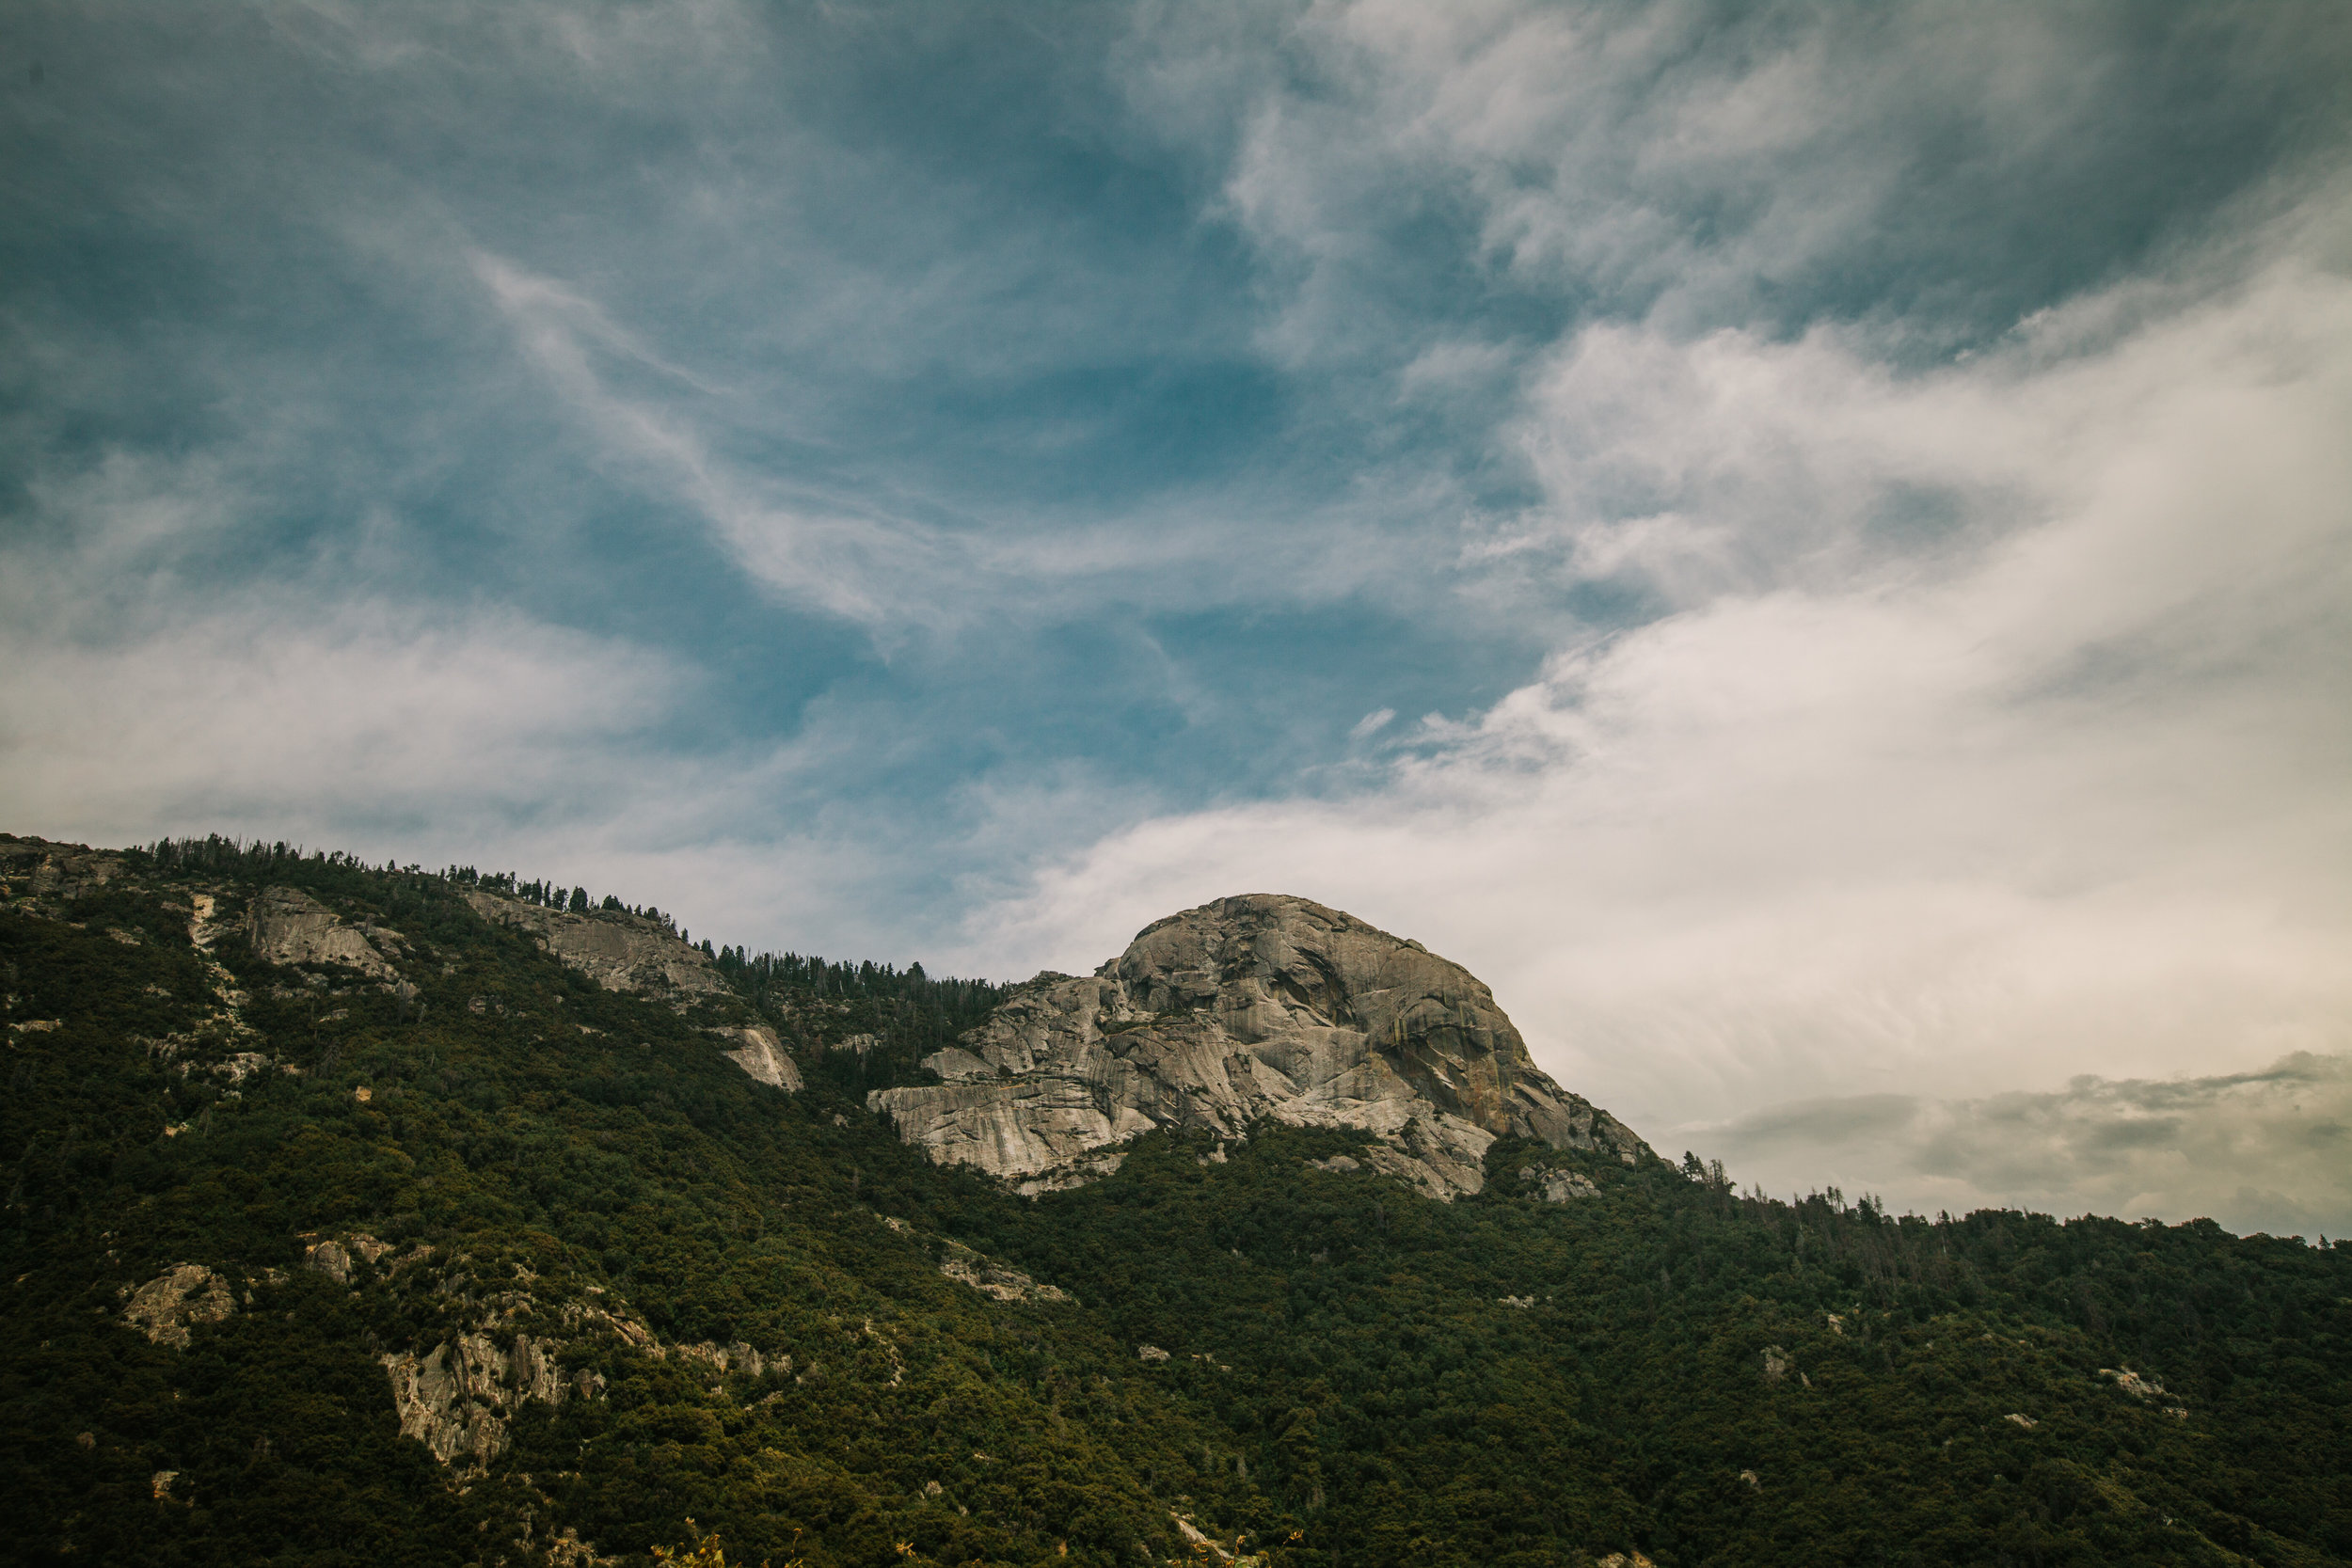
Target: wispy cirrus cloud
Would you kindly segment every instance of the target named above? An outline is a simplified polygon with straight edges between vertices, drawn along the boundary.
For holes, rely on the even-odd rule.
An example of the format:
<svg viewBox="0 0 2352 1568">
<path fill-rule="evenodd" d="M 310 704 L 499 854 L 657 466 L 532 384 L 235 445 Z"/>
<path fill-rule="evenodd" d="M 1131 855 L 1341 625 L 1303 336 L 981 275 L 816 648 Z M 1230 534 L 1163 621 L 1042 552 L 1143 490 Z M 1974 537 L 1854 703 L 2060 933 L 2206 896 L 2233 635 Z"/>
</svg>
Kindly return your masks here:
<svg viewBox="0 0 2352 1568">
<path fill-rule="evenodd" d="M 532 275 L 500 258 L 475 251 L 469 259 L 472 270 L 559 397 L 595 432 L 602 460 L 627 467 L 661 496 L 681 502 L 708 525 L 717 542 L 745 573 L 781 597 L 884 632 L 944 609 L 952 563 L 945 540 L 909 521 L 850 516 L 769 493 L 784 489 L 716 456 L 689 416 L 652 397 L 632 397 L 612 388 L 595 361 L 603 353 L 711 398 L 720 388 L 665 360 L 609 317 L 598 305 L 553 279 Z"/>
</svg>

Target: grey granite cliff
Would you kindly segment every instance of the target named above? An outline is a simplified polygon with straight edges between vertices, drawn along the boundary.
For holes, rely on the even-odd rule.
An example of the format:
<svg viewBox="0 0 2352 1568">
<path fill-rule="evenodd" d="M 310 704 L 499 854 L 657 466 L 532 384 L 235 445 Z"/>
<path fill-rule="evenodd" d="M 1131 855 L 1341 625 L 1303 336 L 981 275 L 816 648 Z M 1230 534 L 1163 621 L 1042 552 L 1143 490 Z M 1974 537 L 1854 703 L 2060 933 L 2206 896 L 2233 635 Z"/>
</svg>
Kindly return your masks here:
<svg viewBox="0 0 2352 1568">
<path fill-rule="evenodd" d="M 1516 1135 L 1635 1162 L 1650 1151 L 1625 1125 L 1544 1075 L 1486 987 L 1459 966 L 1344 913 L 1299 897 L 1253 894 L 1222 899 L 1155 923 L 1091 977 L 1041 976 L 1002 1005 L 985 1024 L 923 1062 L 940 1082 L 876 1090 L 868 1101 L 939 1162 L 975 1164 L 1033 1192 L 1080 1183 L 1117 1167 L 1117 1145 L 1157 1127 L 1200 1128 L 1237 1137 L 1260 1117 L 1297 1125 L 1357 1128 L 1375 1135 L 1367 1161 L 1440 1198 L 1480 1190 L 1485 1151 L 1498 1136 Z"/>
<path fill-rule="evenodd" d="M 538 906 L 508 895 L 479 889 L 465 892 L 467 902 L 485 918 L 527 931 L 544 949 L 607 990 L 687 999 L 726 994 L 727 987 L 707 956 L 651 919 L 611 910 L 578 913 Z"/>
</svg>

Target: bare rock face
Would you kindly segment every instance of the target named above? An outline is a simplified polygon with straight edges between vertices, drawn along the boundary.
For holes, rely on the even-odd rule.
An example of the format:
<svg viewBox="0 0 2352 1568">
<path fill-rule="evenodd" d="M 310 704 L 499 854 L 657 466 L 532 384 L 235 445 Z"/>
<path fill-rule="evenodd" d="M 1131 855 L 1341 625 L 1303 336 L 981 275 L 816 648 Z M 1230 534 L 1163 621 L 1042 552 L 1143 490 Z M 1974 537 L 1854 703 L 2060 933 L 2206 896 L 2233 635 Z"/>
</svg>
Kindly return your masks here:
<svg viewBox="0 0 2352 1568">
<path fill-rule="evenodd" d="M 739 1048 L 722 1052 L 755 1081 L 795 1093 L 803 1086 L 803 1078 L 791 1057 L 785 1052 L 779 1035 L 764 1023 L 711 1031 L 740 1042 Z"/>
<path fill-rule="evenodd" d="M 553 1347 L 536 1343 L 528 1334 L 516 1335 L 511 1349 L 501 1351 L 486 1334 L 462 1334 L 421 1358 L 412 1352 L 382 1356 L 390 1378 L 402 1436 L 421 1439 L 444 1465 L 464 1459 L 478 1466 L 487 1465 L 509 1443 L 506 1417 L 528 1401 L 560 1403 L 567 1389 L 549 1352 Z"/>
<path fill-rule="evenodd" d="M 184 1348 L 190 1343 L 190 1325 L 226 1320 L 235 1308 L 228 1279 L 211 1270 L 197 1264 L 180 1264 L 133 1291 L 123 1312 L 124 1320 L 152 1341 Z"/>
<path fill-rule="evenodd" d="M 705 954 L 682 941 L 653 920 L 612 910 L 577 913 L 555 910 L 477 889 L 466 892 L 468 903 L 485 919 L 528 930 L 543 948 L 609 990 L 668 994 L 683 999 L 725 993 L 727 987 Z"/>
<path fill-rule="evenodd" d="M 381 980 L 394 979 L 395 972 L 370 938 L 307 893 L 288 887 L 268 887 L 253 899 L 247 912 L 247 932 L 256 955 L 278 964 L 328 963 L 353 968 Z"/>
<path fill-rule="evenodd" d="M 1481 1189 L 1486 1148 L 1506 1133 L 1635 1162 L 1651 1152 L 1628 1128 L 1541 1073 L 1486 987 L 1455 964 L 1335 910 L 1295 896 L 1255 895 L 1227 898 L 1157 922 L 1091 977 L 1041 976 L 1001 1006 L 986 1023 L 924 1062 L 941 1082 L 877 1090 L 868 1101 L 937 1161 L 974 1164 L 1031 1192 L 1072 1184 L 1116 1167 L 1110 1147 L 1157 1127 L 1193 1127 L 1238 1137 L 1260 1116 L 1296 1125 L 1362 1129 L 1377 1137 L 1366 1162 L 1442 1199 Z"/>
</svg>

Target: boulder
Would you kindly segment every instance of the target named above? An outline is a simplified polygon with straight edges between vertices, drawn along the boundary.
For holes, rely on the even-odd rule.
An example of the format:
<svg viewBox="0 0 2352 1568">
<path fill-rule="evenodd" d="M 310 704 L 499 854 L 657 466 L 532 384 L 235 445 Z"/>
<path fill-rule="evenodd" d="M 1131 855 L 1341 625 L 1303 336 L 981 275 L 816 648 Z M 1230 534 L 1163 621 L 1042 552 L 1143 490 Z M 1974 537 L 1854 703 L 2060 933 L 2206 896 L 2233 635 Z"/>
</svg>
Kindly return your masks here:
<svg viewBox="0 0 2352 1568">
<path fill-rule="evenodd" d="M 986 1022 L 924 1063 L 938 1083 L 878 1089 L 868 1102 L 938 1162 L 971 1164 L 1034 1192 L 1089 1179 L 1110 1165 L 1102 1151 L 1157 1127 L 1192 1128 L 1238 1138 L 1259 1118 L 1373 1132 L 1364 1162 L 1443 1199 L 1481 1189 L 1485 1151 L 1498 1136 L 1514 1135 L 1635 1163 L 1651 1152 L 1627 1127 L 1544 1075 L 1486 987 L 1459 966 L 1340 911 L 1300 897 L 1255 894 L 1222 899 L 1155 923 L 1090 977 L 1041 975 L 1001 1005 Z"/>
</svg>

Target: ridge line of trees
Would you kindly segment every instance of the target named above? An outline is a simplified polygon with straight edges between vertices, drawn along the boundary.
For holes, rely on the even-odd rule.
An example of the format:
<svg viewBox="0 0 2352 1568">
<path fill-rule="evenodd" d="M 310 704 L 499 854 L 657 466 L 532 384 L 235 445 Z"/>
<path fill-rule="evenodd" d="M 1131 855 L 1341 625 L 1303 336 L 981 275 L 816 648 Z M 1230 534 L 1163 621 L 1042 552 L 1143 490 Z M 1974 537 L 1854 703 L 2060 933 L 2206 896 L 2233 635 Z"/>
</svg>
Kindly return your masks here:
<svg viewBox="0 0 2352 1568">
<path fill-rule="evenodd" d="M 763 1009 L 776 993 L 803 990 L 821 996 L 937 1001 L 954 1017 L 992 1008 L 1010 988 L 986 979 L 929 976 L 919 960 L 901 970 L 886 962 L 835 960 L 794 952 L 751 954 L 746 946 L 715 945 L 707 938 L 697 944 L 671 914 L 650 905 L 630 905 L 612 894 L 594 900 L 582 885 L 565 889 L 557 879 L 526 879 L 515 872 L 483 872 L 474 866 L 453 864 L 437 870 L 389 861 L 378 864 L 344 851 L 315 850 L 283 841 L 244 840 L 211 832 L 200 838 L 163 838 L 121 852 L 164 873 L 200 870 L 258 879 L 302 871 L 357 873 L 437 882 L 454 889 L 480 888 L 541 907 L 577 913 L 615 912 L 648 920 L 710 957 L 721 973 Z"/>
</svg>

